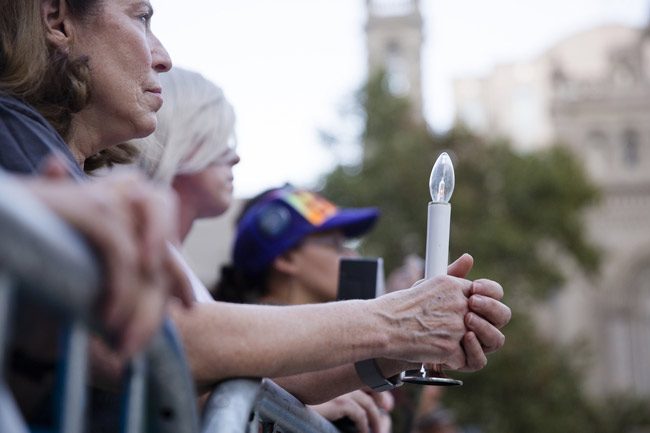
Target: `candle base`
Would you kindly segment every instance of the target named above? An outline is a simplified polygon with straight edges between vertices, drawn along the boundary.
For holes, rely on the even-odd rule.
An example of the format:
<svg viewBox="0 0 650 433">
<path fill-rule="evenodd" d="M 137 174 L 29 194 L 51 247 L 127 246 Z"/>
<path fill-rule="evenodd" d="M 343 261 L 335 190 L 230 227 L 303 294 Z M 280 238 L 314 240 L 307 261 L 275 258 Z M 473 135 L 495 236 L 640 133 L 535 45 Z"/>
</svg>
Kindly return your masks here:
<svg viewBox="0 0 650 433">
<path fill-rule="evenodd" d="M 460 380 L 451 378 L 446 376 L 441 372 L 428 372 L 421 370 L 406 370 L 400 380 L 405 383 L 409 383 L 421 385 L 442 386 L 462 386 L 464 383 Z"/>
</svg>

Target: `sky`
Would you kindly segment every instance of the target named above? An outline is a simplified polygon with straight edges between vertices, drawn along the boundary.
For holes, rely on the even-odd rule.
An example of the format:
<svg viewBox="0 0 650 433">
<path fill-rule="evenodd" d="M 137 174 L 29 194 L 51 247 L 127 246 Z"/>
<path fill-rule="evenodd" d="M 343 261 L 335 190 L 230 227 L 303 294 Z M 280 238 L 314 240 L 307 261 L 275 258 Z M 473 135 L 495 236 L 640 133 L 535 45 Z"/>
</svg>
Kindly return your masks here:
<svg viewBox="0 0 650 433">
<path fill-rule="evenodd" d="M 251 196 L 269 187 L 288 182 L 310 187 L 341 158 L 322 144 L 319 131 L 346 131 L 340 111 L 350 105 L 354 94 L 366 80 L 366 56 L 364 27 L 366 19 L 365 0 L 151 0 L 154 7 L 153 30 L 168 50 L 175 65 L 197 71 L 221 86 L 237 112 L 236 130 L 241 161 L 235 168 L 235 195 L 239 197 Z M 454 78 L 485 75 L 497 64 L 533 58 L 563 38 L 597 25 L 614 23 L 643 26 L 650 15 L 650 0 L 421 0 L 425 39 L 422 51 L 424 104 L 425 118 L 435 130 L 444 131 L 452 124 L 454 113 L 452 83 Z"/>
</svg>

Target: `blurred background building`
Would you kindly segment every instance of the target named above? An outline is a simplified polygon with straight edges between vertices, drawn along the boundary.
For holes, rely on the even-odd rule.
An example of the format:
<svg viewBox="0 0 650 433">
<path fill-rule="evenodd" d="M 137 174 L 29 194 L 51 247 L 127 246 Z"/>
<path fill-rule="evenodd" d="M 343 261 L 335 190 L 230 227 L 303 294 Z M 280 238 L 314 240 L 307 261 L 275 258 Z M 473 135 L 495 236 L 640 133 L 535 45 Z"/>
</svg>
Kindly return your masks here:
<svg viewBox="0 0 650 433">
<path fill-rule="evenodd" d="M 557 144 L 570 147 L 583 163 L 589 175 L 602 191 L 602 201 L 584 217 L 588 232 L 594 243 L 603 250 L 603 262 L 600 275 L 578 275 L 568 263 L 566 267 L 572 277 L 566 288 L 539 311 L 540 321 L 545 331 L 567 344 L 585 338 L 593 355 L 586 388 L 595 395 L 629 390 L 638 395 L 650 396 L 650 29 L 612 25 L 594 28 L 563 39 L 532 60 L 496 66 L 488 76 L 457 79 L 454 87 L 457 106 L 457 120 L 483 135 L 509 139 L 516 148 L 523 152 Z"/>
<path fill-rule="evenodd" d="M 455 81 L 454 88 L 457 110 L 456 119 L 483 136 L 507 138 L 521 152 L 532 151 L 556 144 L 567 146 L 574 150 L 603 194 L 601 202 L 584 217 L 591 239 L 603 250 L 603 264 L 600 275 L 582 275 L 569 263 L 564 264 L 571 278 L 566 287 L 538 309 L 539 323 L 544 331 L 566 345 L 581 340 L 587 341 L 592 353 L 586 386 L 594 396 L 623 391 L 650 396 L 650 240 L 650 30 L 610 24 L 581 32 L 558 42 L 533 59 L 496 66 L 490 74 L 480 77 L 466 77 Z M 369 73 L 381 68 L 387 71 L 391 93 L 410 96 L 415 116 L 422 117 L 421 47 L 424 39 L 419 0 L 366 0 L 368 15 L 366 29 Z M 228 260 L 234 218 L 241 204 L 237 203 L 225 217 L 197 223 L 184 247 L 190 264 L 209 287 L 217 280 L 219 265 Z"/>
<path fill-rule="evenodd" d="M 409 96 L 414 114 L 423 119 L 421 49 L 424 41 L 423 32 L 423 25 L 419 0 L 366 0 L 368 17 L 366 28 L 366 45 L 368 56 L 368 70 L 371 74 L 380 69 L 385 71 L 388 76 L 388 85 L 391 92 L 397 96 Z"/>
</svg>

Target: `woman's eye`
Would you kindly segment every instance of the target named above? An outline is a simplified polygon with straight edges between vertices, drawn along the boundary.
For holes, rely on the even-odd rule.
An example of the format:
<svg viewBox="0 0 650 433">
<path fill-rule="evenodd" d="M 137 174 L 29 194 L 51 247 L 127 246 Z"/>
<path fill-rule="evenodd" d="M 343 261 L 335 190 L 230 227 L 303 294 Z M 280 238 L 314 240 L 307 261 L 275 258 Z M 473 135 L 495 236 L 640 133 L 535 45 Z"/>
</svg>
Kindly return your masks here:
<svg viewBox="0 0 650 433">
<path fill-rule="evenodd" d="M 153 13 L 152 11 L 148 11 L 148 12 L 142 14 L 138 16 L 138 19 L 144 24 L 148 27 L 150 23 Z"/>
</svg>

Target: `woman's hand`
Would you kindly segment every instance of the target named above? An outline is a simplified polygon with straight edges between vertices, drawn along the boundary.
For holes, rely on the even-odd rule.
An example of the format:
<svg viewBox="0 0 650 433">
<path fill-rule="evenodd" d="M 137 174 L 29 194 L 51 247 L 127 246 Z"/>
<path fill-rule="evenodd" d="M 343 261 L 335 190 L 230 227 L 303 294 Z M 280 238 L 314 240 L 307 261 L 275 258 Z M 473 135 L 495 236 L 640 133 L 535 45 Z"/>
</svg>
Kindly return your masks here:
<svg viewBox="0 0 650 433">
<path fill-rule="evenodd" d="M 83 183 L 74 182 L 69 179 L 64 165 L 54 156 L 46 162 L 43 173 L 47 179 L 31 178 L 25 182 L 34 194 L 60 217 L 84 235 L 98 252 L 103 264 L 105 275 L 104 294 L 97 305 L 102 324 L 112 337 L 114 345 L 120 356 L 127 358 L 142 348 L 160 325 L 170 294 L 179 297 L 187 307 L 192 304 L 191 286 L 183 270 L 168 248 L 168 242 L 177 242 L 177 217 L 176 198 L 169 190 L 155 187 L 134 171 L 113 174 Z"/>
<path fill-rule="evenodd" d="M 349 418 L 354 424 L 360 433 L 390 433 L 391 429 L 391 421 L 389 413 L 393 408 L 394 402 L 392 395 L 387 392 L 380 393 L 359 391 L 355 391 L 335 398 L 325 403 L 319 405 L 309 406 L 314 410 L 330 421 L 335 421 L 345 417 Z"/>
<path fill-rule="evenodd" d="M 504 292 L 501 285 L 491 280 L 480 279 L 473 282 L 468 299 L 469 311 L 465 317 L 465 323 L 468 330 L 461 341 L 466 357 L 466 364 L 457 370 L 470 372 L 482 369 L 487 363 L 486 355 L 500 349 L 505 344 L 505 337 L 500 331 L 511 319 L 511 309 L 501 302 Z M 466 277 L 473 265 L 473 258 L 468 254 L 464 254 L 448 267 L 448 274 L 461 278 Z"/>
<path fill-rule="evenodd" d="M 503 295 L 503 288 L 494 281 L 483 279 L 472 282 L 464 278 L 473 267 L 473 258 L 466 253 L 449 267 L 448 275 L 420 281 L 408 290 L 400 290 L 378 298 L 379 308 L 376 310 L 381 322 L 387 324 L 386 331 L 391 345 L 388 349 L 390 358 L 437 364 L 441 364 L 443 368 L 466 371 L 474 371 L 484 367 L 487 362 L 486 354 L 497 350 L 504 345 L 505 338 L 499 329 L 507 324 L 511 316 L 510 309 L 499 301 Z"/>
</svg>

